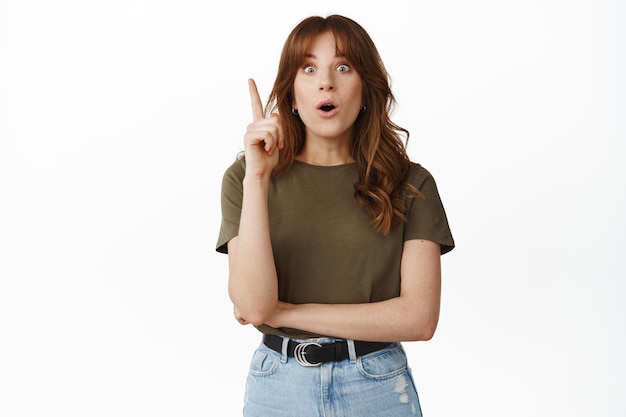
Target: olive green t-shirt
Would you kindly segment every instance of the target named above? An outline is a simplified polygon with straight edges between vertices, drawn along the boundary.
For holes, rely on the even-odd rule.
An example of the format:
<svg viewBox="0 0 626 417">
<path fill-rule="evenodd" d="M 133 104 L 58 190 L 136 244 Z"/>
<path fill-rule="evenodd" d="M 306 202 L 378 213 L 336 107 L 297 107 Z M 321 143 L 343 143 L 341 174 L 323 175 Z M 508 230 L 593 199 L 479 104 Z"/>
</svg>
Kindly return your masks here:
<svg viewBox="0 0 626 417">
<path fill-rule="evenodd" d="M 358 205 L 354 197 L 354 185 L 358 180 L 356 163 L 334 166 L 317 166 L 295 161 L 290 170 L 270 181 L 268 201 L 270 232 L 278 279 L 279 299 L 291 303 L 364 303 L 381 301 L 400 295 L 400 266 L 403 242 L 412 239 L 426 239 L 440 244 L 442 254 L 454 249 L 454 242 L 436 184 L 430 173 L 419 164 L 413 163 L 408 181 L 422 192 L 424 198 L 406 197 L 406 221 L 397 225 L 386 235 L 376 231 L 371 223 L 372 218 L 365 208 Z M 227 253 L 227 242 L 238 234 L 242 200 L 242 182 L 245 172 L 245 160 L 241 158 L 235 161 L 226 171 L 223 178 L 221 202 L 222 214 L 221 227 L 216 247 L 217 252 Z M 289 328 L 276 329 L 262 324 L 258 328 L 261 332 L 297 338 L 324 336 Z"/>
</svg>

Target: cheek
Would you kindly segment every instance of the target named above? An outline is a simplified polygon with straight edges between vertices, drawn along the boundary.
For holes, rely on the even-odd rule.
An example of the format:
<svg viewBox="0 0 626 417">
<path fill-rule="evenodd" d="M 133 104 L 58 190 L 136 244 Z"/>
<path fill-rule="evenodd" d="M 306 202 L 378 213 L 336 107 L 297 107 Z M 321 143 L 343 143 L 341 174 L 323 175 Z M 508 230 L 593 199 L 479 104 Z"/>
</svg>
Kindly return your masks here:
<svg viewBox="0 0 626 417">
<path fill-rule="evenodd" d="M 362 97 L 363 93 L 363 88 L 361 79 L 357 79 L 359 80 L 356 80 L 352 83 L 351 88 L 352 94 L 355 100 L 359 101 L 359 104 L 361 104 Z"/>
<path fill-rule="evenodd" d="M 303 83 L 295 81 L 297 82 L 294 82 L 293 95 L 293 105 L 297 105 L 297 103 L 301 103 L 304 102 L 305 98 L 304 89 L 302 84 Z"/>
</svg>

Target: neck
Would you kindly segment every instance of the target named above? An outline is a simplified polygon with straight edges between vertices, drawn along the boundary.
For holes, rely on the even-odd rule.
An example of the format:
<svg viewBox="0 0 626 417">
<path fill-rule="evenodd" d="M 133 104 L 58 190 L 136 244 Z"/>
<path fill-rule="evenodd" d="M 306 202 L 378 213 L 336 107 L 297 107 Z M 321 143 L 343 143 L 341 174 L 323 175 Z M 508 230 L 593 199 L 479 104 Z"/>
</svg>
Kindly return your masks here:
<svg viewBox="0 0 626 417">
<path fill-rule="evenodd" d="M 313 165 L 326 166 L 331 166 L 342 165 L 354 162 L 352 155 L 352 140 L 325 140 L 322 138 L 314 138 L 309 136 L 305 140 L 304 146 L 301 152 L 294 159 Z"/>
<path fill-rule="evenodd" d="M 297 160 L 311 165 L 330 166 L 342 165 L 354 162 L 351 153 L 348 149 L 338 148 L 340 149 L 322 149 L 305 145 L 304 149 L 294 158 Z"/>
</svg>

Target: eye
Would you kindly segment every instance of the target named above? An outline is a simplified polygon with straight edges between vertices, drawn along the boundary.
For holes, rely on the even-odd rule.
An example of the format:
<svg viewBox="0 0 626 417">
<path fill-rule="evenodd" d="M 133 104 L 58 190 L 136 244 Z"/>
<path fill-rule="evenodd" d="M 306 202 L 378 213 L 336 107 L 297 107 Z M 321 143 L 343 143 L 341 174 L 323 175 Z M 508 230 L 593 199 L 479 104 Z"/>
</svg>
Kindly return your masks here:
<svg viewBox="0 0 626 417">
<path fill-rule="evenodd" d="M 338 72 L 347 72 L 351 69 L 350 68 L 349 66 L 345 64 L 342 64 L 338 66 L 337 69 Z"/>
<path fill-rule="evenodd" d="M 305 65 L 303 69 L 305 73 L 313 73 L 315 72 L 315 68 L 309 65 L 306 66 Z"/>
</svg>

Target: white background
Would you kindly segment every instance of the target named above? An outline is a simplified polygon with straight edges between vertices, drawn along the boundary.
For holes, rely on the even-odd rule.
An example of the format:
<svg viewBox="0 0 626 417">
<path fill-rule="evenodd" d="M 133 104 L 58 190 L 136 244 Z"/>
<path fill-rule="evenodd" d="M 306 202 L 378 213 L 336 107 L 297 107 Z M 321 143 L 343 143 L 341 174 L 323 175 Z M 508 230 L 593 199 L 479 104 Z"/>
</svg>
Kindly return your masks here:
<svg viewBox="0 0 626 417">
<path fill-rule="evenodd" d="M 443 258 L 444 288 L 440 326 L 432 342 L 406 344 L 426 416 L 625 416 L 623 393 L 626 383 L 625 264 L 626 160 L 626 5 L 619 1 L 584 0 L 363 2 L 223 1 L 4 1 L 0 2 L 0 415 L 4 417 L 41 416 L 240 416 L 246 370 L 259 336 L 253 328 L 236 325 L 226 291 L 226 257 L 213 251 L 220 222 L 219 199 L 221 175 L 241 148 L 242 134 L 250 118 L 246 79 L 254 76 L 264 98 L 269 93 L 284 38 L 300 19 L 315 14 L 341 13 L 358 20 L 373 37 L 388 68 L 399 105 L 394 120 L 411 131 L 409 154 L 435 174 L 458 247 Z"/>
</svg>

